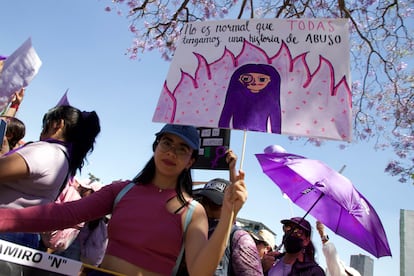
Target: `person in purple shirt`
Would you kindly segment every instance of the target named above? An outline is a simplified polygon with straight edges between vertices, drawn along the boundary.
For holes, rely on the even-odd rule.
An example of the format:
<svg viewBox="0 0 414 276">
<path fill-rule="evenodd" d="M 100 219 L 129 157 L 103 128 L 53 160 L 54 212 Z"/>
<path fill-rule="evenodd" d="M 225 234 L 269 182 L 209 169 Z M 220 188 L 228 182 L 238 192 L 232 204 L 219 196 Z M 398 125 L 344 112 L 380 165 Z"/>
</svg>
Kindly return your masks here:
<svg viewBox="0 0 414 276">
<path fill-rule="evenodd" d="M 274 255 L 276 260 L 273 266 L 268 270 L 267 275 L 270 276 L 325 276 L 325 272 L 318 264 L 315 259 L 315 248 L 311 240 L 312 230 L 310 223 L 302 217 L 293 217 L 291 218 L 282 220 L 284 235 L 282 241 L 285 251 L 286 252 L 281 253 L 276 250 Z"/>
<path fill-rule="evenodd" d="M 231 231 L 228 245 L 214 275 L 216 276 L 225 275 L 236 275 L 240 276 L 247 275 L 263 275 L 262 263 L 255 243 L 249 232 L 234 224 Z M 219 221 L 224 195 L 224 191 L 231 182 L 221 178 L 215 178 L 206 183 L 203 188 L 194 190 L 194 196 L 203 206 L 207 214 L 209 227 L 208 235 L 211 236 L 215 229 Z M 227 154 L 226 159 L 229 164 L 230 172 L 235 169 L 236 157 L 230 149 Z"/>
</svg>

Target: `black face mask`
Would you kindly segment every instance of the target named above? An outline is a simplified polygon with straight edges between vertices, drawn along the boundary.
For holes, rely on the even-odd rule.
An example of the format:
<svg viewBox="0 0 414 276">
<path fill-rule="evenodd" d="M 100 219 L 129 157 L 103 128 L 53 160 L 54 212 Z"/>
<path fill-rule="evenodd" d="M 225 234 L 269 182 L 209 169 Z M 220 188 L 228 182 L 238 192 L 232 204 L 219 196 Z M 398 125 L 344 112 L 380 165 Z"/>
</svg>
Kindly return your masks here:
<svg viewBox="0 0 414 276">
<path fill-rule="evenodd" d="M 297 253 L 301 251 L 303 247 L 303 240 L 300 238 L 290 235 L 286 237 L 284 235 L 284 246 L 287 253 Z"/>
</svg>

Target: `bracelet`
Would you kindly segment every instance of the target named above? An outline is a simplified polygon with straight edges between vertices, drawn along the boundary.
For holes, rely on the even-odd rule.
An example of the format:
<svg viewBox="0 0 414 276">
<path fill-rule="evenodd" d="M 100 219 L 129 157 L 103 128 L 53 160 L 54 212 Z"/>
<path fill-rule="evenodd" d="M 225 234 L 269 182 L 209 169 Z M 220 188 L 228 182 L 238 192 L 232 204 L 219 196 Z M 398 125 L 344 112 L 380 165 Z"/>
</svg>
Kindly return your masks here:
<svg viewBox="0 0 414 276">
<path fill-rule="evenodd" d="M 19 109 L 20 103 L 12 103 L 9 108 L 13 108 L 17 110 L 16 111 Z"/>
</svg>

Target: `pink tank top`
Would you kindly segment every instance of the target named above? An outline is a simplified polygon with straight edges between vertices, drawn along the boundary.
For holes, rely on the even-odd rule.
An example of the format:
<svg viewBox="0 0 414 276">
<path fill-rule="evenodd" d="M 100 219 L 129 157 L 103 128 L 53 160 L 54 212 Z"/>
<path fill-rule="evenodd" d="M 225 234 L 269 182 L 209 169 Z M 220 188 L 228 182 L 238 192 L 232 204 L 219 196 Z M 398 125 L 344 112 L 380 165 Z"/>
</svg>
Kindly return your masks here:
<svg viewBox="0 0 414 276">
<path fill-rule="evenodd" d="M 139 267 L 165 275 L 170 274 L 174 266 L 182 244 L 182 233 L 181 214 L 172 214 L 166 208 L 166 202 L 177 194 L 173 189 L 161 191 L 153 185 L 136 185 L 127 192 L 117 204 L 113 211 L 112 216 L 108 225 L 108 231 L 109 241 L 107 249 L 108 254 L 121 258 Z"/>
</svg>

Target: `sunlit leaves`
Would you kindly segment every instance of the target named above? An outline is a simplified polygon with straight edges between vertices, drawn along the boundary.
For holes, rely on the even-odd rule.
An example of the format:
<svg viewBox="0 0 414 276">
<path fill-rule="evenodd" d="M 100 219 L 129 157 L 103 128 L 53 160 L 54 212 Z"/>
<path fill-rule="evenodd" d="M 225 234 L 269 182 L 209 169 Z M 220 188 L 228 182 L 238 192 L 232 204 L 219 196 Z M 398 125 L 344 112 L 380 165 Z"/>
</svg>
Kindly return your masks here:
<svg viewBox="0 0 414 276">
<path fill-rule="evenodd" d="M 181 29 L 186 22 L 210 20 L 225 18 L 251 17 L 264 18 L 311 18 L 322 17 L 335 18 L 342 17 L 350 19 L 351 45 L 351 59 L 354 130 L 354 141 L 374 141 L 376 150 L 391 147 L 394 151 L 396 160 L 391 160 L 384 171 L 399 178 L 399 182 L 413 181 L 414 169 L 414 92 L 414 73 L 412 64 L 413 60 L 414 36 L 413 25 L 414 1 L 369 0 L 333 1 L 322 0 L 314 1 L 264 0 L 243 1 L 231 0 L 128 0 L 113 0 L 105 10 L 125 16 L 129 21 L 129 30 L 134 36 L 132 44 L 127 50 L 128 57 L 135 59 L 147 51 L 157 50 L 165 60 L 170 60 L 173 56 Z M 305 142 L 320 146 L 324 142 L 319 139 L 309 139 Z M 290 137 L 296 141 L 304 138 Z M 346 148 L 347 144 L 340 147 Z"/>
</svg>

